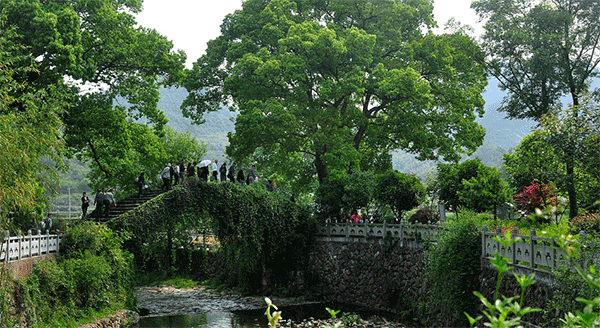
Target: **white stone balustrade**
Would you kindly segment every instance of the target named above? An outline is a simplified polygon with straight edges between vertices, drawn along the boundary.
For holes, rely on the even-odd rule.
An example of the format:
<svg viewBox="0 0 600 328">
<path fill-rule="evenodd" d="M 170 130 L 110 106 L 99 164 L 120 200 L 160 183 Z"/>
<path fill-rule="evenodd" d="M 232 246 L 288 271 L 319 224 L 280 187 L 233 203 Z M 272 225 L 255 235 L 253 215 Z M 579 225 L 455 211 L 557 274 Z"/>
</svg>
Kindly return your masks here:
<svg viewBox="0 0 600 328">
<path fill-rule="evenodd" d="M 22 236 L 20 232 L 17 236 L 10 236 L 8 232 L 6 233 L 0 249 L 0 262 L 8 262 L 25 259 L 52 253 L 58 253 L 61 237 L 57 234 L 50 234 L 47 229 L 45 235 L 39 229 L 36 235 L 32 235 L 31 229 L 26 236 Z"/>
</svg>

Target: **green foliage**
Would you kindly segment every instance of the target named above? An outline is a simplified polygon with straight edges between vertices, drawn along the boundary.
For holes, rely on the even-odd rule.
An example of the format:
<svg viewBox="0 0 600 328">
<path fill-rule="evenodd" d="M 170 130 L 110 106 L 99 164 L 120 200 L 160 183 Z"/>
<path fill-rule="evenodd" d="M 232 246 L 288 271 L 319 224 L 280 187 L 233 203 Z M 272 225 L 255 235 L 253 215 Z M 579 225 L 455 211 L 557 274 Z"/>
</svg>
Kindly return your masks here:
<svg viewBox="0 0 600 328">
<path fill-rule="evenodd" d="M 346 182 L 346 177 L 337 175 L 329 175 L 318 187 L 315 194 L 315 203 L 317 208 L 316 212 L 320 220 L 323 221 L 326 219 L 341 219 L 343 218 L 342 214 L 343 204 L 342 200 L 344 196 L 344 189 Z"/>
<path fill-rule="evenodd" d="M 173 260 L 174 251 L 180 247 L 192 249 L 199 246 L 192 241 L 190 231 L 200 232 L 209 228 L 216 234 L 221 245 L 219 250 L 226 257 L 228 268 L 222 271 L 221 280 L 237 286 L 239 290 L 246 293 L 256 291 L 261 288 L 263 269 L 271 271 L 273 287 L 285 284 L 288 272 L 293 271 L 306 263 L 308 250 L 315 227 L 310 217 L 308 209 L 294 204 L 285 197 L 276 193 L 269 192 L 260 184 L 245 186 L 229 183 L 204 183 L 195 179 L 188 179 L 181 185 L 168 192 L 161 195 L 117 219 L 109 221 L 108 225 L 128 238 L 125 245 L 135 256 L 139 269 L 146 272 L 153 270 L 169 272 L 179 259 Z"/>
<path fill-rule="evenodd" d="M 413 175 L 408 175 L 390 170 L 377 177 L 375 189 L 375 197 L 377 201 L 390 207 L 396 216 L 397 220 L 400 220 L 404 211 L 410 210 L 421 204 L 425 197 L 425 189 L 419 180 Z"/>
<path fill-rule="evenodd" d="M 578 234 L 583 231 L 585 233 L 597 238 L 600 237 L 600 213 L 588 213 L 586 214 L 582 214 L 574 218 L 569 218 L 569 225 L 571 233 Z"/>
<path fill-rule="evenodd" d="M 165 116 L 157 107 L 159 86 L 176 84 L 181 76 L 185 54 L 172 52 L 173 44 L 155 31 L 138 26 L 133 15 L 141 10 L 141 1 L 117 0 L 113 1 L 101 0 L 63 2 L 34 0 L 27 1 L 1 0 L 0 5 L 4 20 L 2 29 L 13 30 L 19 35 L 18 46 L 13 48 L 14 58 L 22 58 L 14 65 L 23 72 L 18 82 L 27 83 L 24 93 L 41 96 L 46 103 L 39 103 L 39 110 L 47 116 L 30 122 L 43 122 L 44 130 L 53 129 L 48 137 L 43 129 L 35 137 L 42 143 L 66 143 L 69 155 L 91 164 L 92 172 L 89 177 L 94 187 L 122 185 L 120 179 L 131 181 L 145 163 L 155 163 L 164 153 L 156 140 L 164 134 Z M 9 99 L 10 103 L 24 108 L 34 103 L 26 99 Z M 39 155 L 44 155 L 29 147 L 21 147 Z"/>
<path fill-rule="evenodd" d="M 77 326 L 77 322 L 98 314 L 105 316 L 106 312 L 126 307 L 132 308 L 136 305 L 133 293 L 133 270 L 131 256 L 121 250 L 120 240 L 114 238 L 107 228 L 92 222 L 86 222 L 70 228 L 64 236 L 65 244 L 61 244 L 62 256 L 57 260 L 40 261 L 35 264 L 32 271 L 27 277 L 7 284 L 5 279 L 2 284 L 3 291 L 11 303 L 5 304 L 6 313 L 12 313 L 18 321 L 32 327 L 67 326 Z M 2 316 L 0 325 L 7 328 L 9 322 Z"/>
<path fill-rule="evenodd" d="M 500 299 L 500 288 L 503 274 L 515 268 L 509 266 L 507 258 L 497 250 L 494 256 L 490 261 L 498 272 L 494 297 L 491 303 L 482 294 L 476 291 L 472 292 L 480 299 L 486 309 L 482 311 L 488 321 L 484 325 L 495 328 L 508 327 L 521 327 L 521 318 L 528 313 L 539 312 L 541 309 L 525 307 L 523 303 L 525 292 L 527 287 L 535 283 L 535 272 L 528 276 L 524 275 L 520 276 L 514 273 L 515 278 L 519 284 L 521 294 L 510 297 L 502 295 L 502 299 Z M 515 242 L 520 240 L 511 238 L 511 231 L 506 231 L 503 238 L 494 237 L 494 239 L 500 243 L 505 251 Z M 473 318 L 469 313 L 464 312 L 469 321 L 471 328 L 478 321 L 484 317 L 480 316 Z"/>
<path fill-rule="evenodd" d="M 346 172 L 390 169 L 390 150 L 403 149 L 418 155 L 420 159 L 436 159 L 457 160 L 461 153 L 472 153 L 482 143 L 484 131 L 474 118 L 483 113 L 482 91 L 487 83 L 480 50 L 473 40 L 461 32 L 439 35 L 427 32 L 434 26 L 431 1 L 421 0 L 405 3 L 386 1 L 378 3 L 342 0 L 328 1 L 250 0 L 241 9 L 229 16 L 220 36 L 210 42 L 206 52 L 188 73 L 184 85 L 190 93 L 182 106 L 183 114 L 201 123 L 205 114 L 220 109 L 222 104 L 229 102 L 240 113 L 236 120 L 235 134 L 230 134 L 227 154 L 235 159 L 255 158 L 259 167 L 269 167 L 276 173 L 308 183 L 317 176 L 320 183 L 330 173 L 337 170 Z"/>
<path fill-rule="evenodd" d="M 315 196 L 315 203 L 317 207 L 317 215 L 320 220 L 331 219 L 347 219 L 361 209 L 367 211 L 374 195 L 374 177 L 372 173 L 366 172 L 356 172 L 349 175 L 337 172 L 329 175 L 318 187 Z"/>
<path fill-rule="evenodd" d="M 419 209 L 412 215 L 408 218 L 408 222 L 412 224 L 416 223 L 425 224 L 434 224 L 439 223 L 440 219 L 440 217 L 438 213 L 433 211 L 429 209 Z"/>
<path fill-rule="evenodd" d="M 478 179 L 483 183 L 489 182 L 498 187 L 503 187 L 506 185 L 497 180 L 499 176 L 494 170 L 483 165 L 479 159 L 468 160 L 460 164 L 438 164 L 437 183 L 434 185 L 438 188 L 438 195 L 439 199 L 456 209 L 460 206 L 470 205 L 479 209 L 486 207 L 490 204 L 506 195 L 506 191 L 502 189 L 496 190 L 492 189 L 484 184 L 478 185 Z M 477 197 L 469 189 L 475 186 L 481 191 L 485 191 L 487 196 L 480 205 L 477 201 Z M 497 195 L 494 191 L 498 191 Z M 461 200 L 461 193 L 463 196 Z"/>
<path fill-rule="evenodd" d="M 56 174 L 62 163 L 58 155 L 65 145 L 59 136 L 62 128 L 60 116 L 66 108 L 62 102 L 66 92 L 59 87 L 51 86 L 42 90 L 36 90 L 30 78 L 40 73 L 40 67 L 31 54 L 31 49 L 21 44 L 23 36 L 19 31 L 7 24 L 5 15 L 0 2 L 0 10 L 3 14 L 0 19 L 0 146 L 0 204 L 0 228 L 9 229 L 7 218 L 11 211 L 17 214 L 17 220 L 34 211 L 40 216 L 48 197 L 43 193 L 48 189 L 53 189 L 56 185 Z M 30 217 L 23 222 L 19 222 L 19 228 L 31 228 Z"/>
<path fill-rule="evenodd" d="M 543 140 L 542 135 L 538 132 L 534 132 L 525 136 L 511 154 L 504 154 L 503 166 L 509 174 L 508 180 L 511 187 L 516 190 L 521 190 L 530 184 L 531 182 L 536 181 L 546 184 L 553 182 L 558 183 L 564 179 L 564 165 L 557 162 L 553 153 L 552 146 Z"/>
<path fill-rule="evenodd" d="M 495 213 L 496 207 L 511 200 L 511 191 L 505 181 L 501 177 L 501 173 L 499 169 L 492 167 L 482 166 L 477 175 L 467 180 L 462 180 L 463 188 L 457 192 L 461 202 L 468 208 L 478 212 L 491 211 Z"/>
<path fill-rule="evenodd" d="M 515 2 L 500 2 L 492 0 L 479 0 L 473 2 L 472 7 L 485 23 L 486 31 L 481 40 L 481 46 L 488 56 L 487 67 L 491 75 L 498 79 L 501 90 L 508 92 L 501 108 L 511 118 L 530 118 L 537 120 L 553 107 L 560 107 L 563 95 L 571 95 L 572 103 L 577 105 L 581 96 L 589 91 L 592 85 L 588 81 L 596 76 L 598 68 L 598 40 L 590 36 L 599 35 L 600 25 L 597 19 L 599 12 L 593 0 L 558 0 L 550 2 L 541 2 L 530 0 Z"/>
<path fill-rule="evenodd" d="M 552 297 L 547 305 L 542 311 L 549 325 L 557 325 L 561 322 L 560 318 L 564 318 L 567 313 L 573 313 L 584 310 L 585 304 L 577 301 L 578 298 L 587 299 L 592 299 L 600 294 L 600 288 L 586 283 L 585 279 L 580 275 L 572 270 L 573 266 L 583 263 L 597 267 L 599 263 L 597 255 L 599 250 L 597 246 L 584 246 L 586 247 L 579 246 L 578 258 L 565 258 L 552 273 L 555 284 L 554 287 Z"/>
<path fill-rule="evenodd" d="M 425 275 L 425 283 L 429 297 L 429 301 L 426 305 L 427 316 L 438 326 L 466 326 L 467 322 L 461 314 L 464 311 L 473 315 L 477 310 L 477 301 L 472 292 L 478 290 L 479 283 L 478 279 L 481 272 L 480 253 L 472 251 L 481 249 L 480 225 L 475 221 L 475 214 L 466 211 L 461 219 L 447 223 L 447 230 L 440 240 L 427 251 L 427 259 Z"/>
</svg>

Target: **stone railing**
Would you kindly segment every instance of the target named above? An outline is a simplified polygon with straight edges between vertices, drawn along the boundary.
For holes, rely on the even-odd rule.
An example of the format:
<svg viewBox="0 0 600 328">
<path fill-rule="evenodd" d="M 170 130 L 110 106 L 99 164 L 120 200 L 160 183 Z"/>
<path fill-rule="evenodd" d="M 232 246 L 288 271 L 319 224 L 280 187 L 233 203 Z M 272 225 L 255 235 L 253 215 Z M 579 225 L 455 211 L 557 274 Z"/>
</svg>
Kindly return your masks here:
<svg viewBox="0 0 600 328">
<path fill-rule="evenodd" d="M 561 250 L 556 248 L 556 242 L 551 238 L 537 236 L 536 230 L 532 228 L 529 236 L 523 235 L 519 235 L 515 227 L 511 232 L 511 239 L 519 238 L 520 240 L 506 247 L 494 239 L 494 237 L 504 238 L 504 234 L 499 226 L 495 231 L 488 231 L 488 227 L 484 226 L 482 232 L 482 259 L 488 260 L 494 257 L 496 250 L 508 260 L 508 264 L 514 267 L 514 271 L 521 272 L 535 272 L 537 277 L 549 277 L 550 273 L 560 265 L 562 261 L 566 259 L 566 254 Z M 579 235 L 579 243 L 585 243 L 585 234 L 582 230 Z M 580 263 L 584 269 L 589 263 Z"/>
<path fill-rule="evenodd" d="M 490 231 L 484 226 L 481 233 L 482 241 L 482 248 L 481 252 L 482 258 L 487 264 L 497 251 L 508 259 L 510 265 L 515 267 L 515 271 L 534 272 L 542 276 L 546 276 L 556 268 L 565 257 L 564 252 L 555 248 L 556 244 L 552 238 L 539 237 L 533 228 L 529 236 L 518 235 L 516 228 L 512 232 L 512 238 L 519 237 L 520 241 L 514 243 L 506 249 L 500 242 L 496 241 L 494 237 L 504 237 L 500 227 L 494 230 L 499 232 Z M 404 224 L 368 223 L 327 223 L 318 226 L 318 236 L 322 239 L 329 241 L 354 242 L 369 242 L 382 243 L 385 236 L 397 240 L 400 246 L 418 246 L 428 242 L 436 242 L 445 229 L 439 225 Z M 585 234 L 580 232 L 580 241 L 584 241 Z"/>
<path fill-rule="evenodd" d="M 39 229 L 36 235 L 32 235 L 31 230 L 29 230 L 27 236 L 22 236 L 20 232 L 17 236 L 11 237 L 7 232 L 1 245 L 0 254 L 0 262 L 10 262 L 34 257 L 52 253 L 58 253 L 61 237 L 56 234 L 50 234 L 48 230 L 44 235 Z"/>
<path fill-rule="evenodd" d="M 436 241 L 444 229 L 439 225 L 404 224 L 370 223 L 328 223 L 318 226 L 318 236 L 330 241 L 375 242 L 381 243 L 387 237 L 398 241 L 401 246 L 416 246 L 427 242 Z"/>
</svg>

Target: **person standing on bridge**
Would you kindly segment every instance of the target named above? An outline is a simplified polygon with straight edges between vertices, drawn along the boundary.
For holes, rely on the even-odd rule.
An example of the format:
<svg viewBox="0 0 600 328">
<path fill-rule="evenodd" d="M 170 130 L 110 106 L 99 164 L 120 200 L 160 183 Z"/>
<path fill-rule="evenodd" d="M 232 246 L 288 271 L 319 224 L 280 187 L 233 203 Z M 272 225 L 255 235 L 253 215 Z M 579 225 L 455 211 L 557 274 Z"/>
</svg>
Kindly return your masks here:
<svg viewBox="0 0 600 328">
<path fill-rule="evenodd" d="M 162 189 L 166 191 L 168 191 L 170 188 L 171 174 L 171 163 L 166 164 L 168 165 L 162 170 L 160 177 L 161 176 L 163 183 Z"/>
<path fill-rule="evenodd" d="M 237 177 L 237 181 L 241 186 L 245 185 L 244 172 L 243 173 L 244 169 L 243 166 L 238 172 Z"/>
<path fill-rule="evenodd" d="M 105 195 L 104 201 L 105 209 L 105 218 L 108 218 L 109 214 L 109 211 L 111 206 L 115 206 L 116 207 L 117 205 L 115 201 L 113 193 L 113 189 L 111 188 Z"/>
<path fill-rule="evenodd" d="M 226 178 L 227 172 L 226 162 L 225 162 L 220 166 L 219 170 L 220 174 L 220 181 L 222 182 L 227 181 L 227 176 Z"/>
<path fill-rule="evenodd" d="M 235 171 L 236 163 L 234 162 L 229 168 L 227 176 L 229 179 L 231 183 L 235 183 Z"/>
<path fill-rule="evenodd" d="M 86 192 L 83 192 L 81 200 L 82 216 L 82 220 L 87 215 L 87 211 L 90 204 L 90 200 L 88 196 L 87 197 Z"/>
<path fill-rule="evenodd" d="M 104 205 L 104 200 L 105 196 L 104 189 L 98 189 L 98 191 L 95 197 L 94 203 L 96 210 L 95 210 L 97 218 L 102 216 L 102 209 Z"/>
<path fill-rule="evenodd" d="M 183 182 L 185 175 L 186 177 L 185 171 L 186 173 L 185 159 L 182 159 L 180 163 L 179 164 L 179 173 L 180 181 Z"/>
</svg>

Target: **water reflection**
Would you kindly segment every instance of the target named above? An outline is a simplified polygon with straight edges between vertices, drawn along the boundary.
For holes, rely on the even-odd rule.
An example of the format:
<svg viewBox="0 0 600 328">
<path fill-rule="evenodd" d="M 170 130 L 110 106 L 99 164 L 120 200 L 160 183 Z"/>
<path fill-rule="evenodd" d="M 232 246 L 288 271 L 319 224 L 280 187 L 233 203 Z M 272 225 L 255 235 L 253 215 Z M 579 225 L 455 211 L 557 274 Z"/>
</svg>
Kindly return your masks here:
<svg viewBox="0 0 600 328">
<path fill-rule="evenodd" d="M 252 316 L 239 315 L 229 312 L 210 312 L 212 313 L 195 314 L 172 316 L 156 317 L 144 318 L 134 327 L 139 328 L 189 328 L 258 328 L 268 327 L 266 319 L 261 320 L 260 317 Z"/>
</svg>

